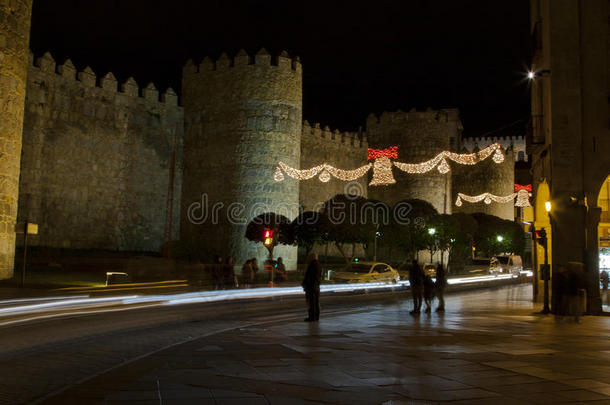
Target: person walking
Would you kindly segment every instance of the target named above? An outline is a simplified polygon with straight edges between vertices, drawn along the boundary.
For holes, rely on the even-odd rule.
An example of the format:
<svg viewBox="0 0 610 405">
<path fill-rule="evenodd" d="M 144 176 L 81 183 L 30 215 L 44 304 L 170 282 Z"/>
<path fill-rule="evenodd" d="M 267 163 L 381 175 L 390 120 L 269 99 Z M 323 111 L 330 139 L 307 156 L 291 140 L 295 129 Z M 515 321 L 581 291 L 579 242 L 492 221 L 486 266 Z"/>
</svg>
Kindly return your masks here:
<svg viewBox="0 0 610 405">
<path fill-rule="evenodd" d="M 606 305 L 610 305 L 610 303 L 608 299 L 608 293 L 609 277 L 608 273 L 606 270 L 602 271 L 600 275 L 600 279 L 602 284 L 602 304 L 605 297 Z"/>
<path fill-rule="evenodd" d="M 235 274 L 234 267 L 234 260 L 230 255 L 226 260 L 225 264 L 223 267 L 223 283 L 225 288 L 236 288 L 238 284 Z"/>
<path fill-rule="evenodd" d="M 409 313 L 413 315 L 417 315 L 420 313 L 422 304 L 423 282 L 423 271 L 416 260 L 413 260 L 411 268 L 409 272 L 409 278 L 410 286 L 412 294 L 414 309 Z"/>
<path fill-rule="evenodd" d="M 423 280 L 423 294 L 424 300 L 426 304 L 425 313 L 429 314 L 431 311 L 431 304 L 434 297 L 434 289 L 435 285 L 433 280 L 431 276 L 425 273 Z"/>
<path fill-rule="evenodd" d="M 254 275 L 251 264 L 252 260 L 250 259 L 249 259 L 243 264 L 242 269 L 242 283 L 241 283 L 244 288 L 249 288 L 253 285 Z"/>
<path fill-rule="evenodd" d="M 444 267 L 439 263 L 437 266 L 436 273 L 435 290 L 438 301 L 438 305 L 436 311 L 437 312 L 445 312 L 444 290 L 447 284 L 447 280 Z"/>
<path fill-rule="evenodd" d="M 307 322 L 315 322 L 319 320 L 320 310 L 319 302 L 320 288 L 322 269 L 316 253 L 313 253 L 305 274 L 302 285 L 306 295 L 306 299 L 308 306 L 308 317 L 303 320 Z"/>
</svg>

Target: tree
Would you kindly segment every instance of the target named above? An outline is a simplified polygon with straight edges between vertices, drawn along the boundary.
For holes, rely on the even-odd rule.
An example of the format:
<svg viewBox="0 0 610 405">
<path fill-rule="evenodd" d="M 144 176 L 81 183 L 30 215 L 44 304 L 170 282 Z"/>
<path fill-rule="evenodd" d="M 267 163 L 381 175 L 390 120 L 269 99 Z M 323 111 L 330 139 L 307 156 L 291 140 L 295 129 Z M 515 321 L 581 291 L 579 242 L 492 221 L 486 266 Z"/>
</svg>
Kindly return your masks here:
<svg viewBox="0 0 610 405">
<path fill-rule="evenodd" d="M 445 252 L 449 252 L 449 256 L 460 232 L 458 219 L 448 214 L 437 214 L 430 219 L 427 229 L 427 247 L 431 255 L 431 261 L 434 253 L 438 250 L 442 254 Z"/>
<path fill-rule="evenodd" d="M 427 248 L 428 235 L 426 226 L 433 216 L 437 214 L 436 209 L 429 203 L 423 200 L 417 199 L 408 199 L 396 203 L 392 209 L 391 221 L 382 229 L 384 244 L 400 250 L 406 254 L 407 258 L 414 259 L 418 251 L 422 250 Z"/>
<path fill-rule="evenodd" d="M 462 213 L 455 213 L 451 215 L 458 222 L 459 230 L 449 254 L 449 264 L 452 271 L 455 269 L 461 269 L 472 255 L 472 249 L 477 231 L 478 223 L 470 214 Z"/>
<path fill-rule="evenodd" d="M 295 241 L 299 246 L 303 246 L 306 250 L 306 257 L 310 254 L 314 246 L 324 242 L 321 226 L 321 219 L 322 217 L 320 213 L 315 211 L 304 211 L 292 221 L 291 226 Z"/>
<path fill-rule="evenodd" d="M 524 250 L 525 236 L 524 232 L 520 226 L 512 221 L 502 219 L 498 217 L 481 213 L 476 213 L 472 215 L 478 223 L 478 227 L 475 239 L 476 250 L 490 256 L 506 253 L 522 255 Z"/>
<path fill-rule="evenodd" d="M 269 260 L 273 260 L 273 251 L 275 246 L 279 244 L 289 245 L 294 243 L 294 237 L 290 221 L 285 216 L 273 213 L 274 212 L 269 212 L 260 215 L 252 219 L 251 222 L 247 225 L 245 235 L 247 239 L 256 242 L 265 243 L 265 230 L 267 229 L 273 231 L 273 242 L 269 245 L 265 245 L 269 253 Z"/>
<path fill-rule="evenodd" d="M 352 253 L 349 257 L 345 250 L 345 245 L 367 244 L 374 240 L 378 222 L 374 215 L 366 214 L 373 211 L 377 208 L 377 203 L 360 196 L 339 194 L 325 202 L 322 210 L 321 229 L 327 240 L 333 242 L 344 258 L 347 264 L 351 263 L 354 258 L 354 249 Z"/>
</svg>

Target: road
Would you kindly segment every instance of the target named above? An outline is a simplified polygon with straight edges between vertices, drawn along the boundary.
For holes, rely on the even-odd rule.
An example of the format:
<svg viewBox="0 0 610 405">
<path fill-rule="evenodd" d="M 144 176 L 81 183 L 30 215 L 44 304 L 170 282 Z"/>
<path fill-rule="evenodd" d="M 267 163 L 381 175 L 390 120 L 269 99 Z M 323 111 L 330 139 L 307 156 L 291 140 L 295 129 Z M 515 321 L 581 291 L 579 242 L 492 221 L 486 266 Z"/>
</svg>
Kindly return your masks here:
<svg viewBox="0 0 610 405">
<path fill-rule="evenodd" d="M 530 286 L 518 285 L 503 288 L 457 293 L 448 297 L 448 313 L 424 315 L 416 319 L 408 315 L 410 304 L 407 293 L 343 295 L 323 298 L 323 318 L 318 326 L 302 322 L 305 312 L 302 297 L 278 298 L 274 300 L 184 304 L 48 318 L 0 327 L 0 401 L 4 403 L 113 403 L 293 403 L 376 403 L 414 400 L 443 401 L 449 399 L 466 403 L 539 403 L 544 398 L 560 403 L 585 399 L 610 400 L 610 385 L 604 383 L 610 369 L 606 364 L 610 347 L 607 337 L 608 318 L 586 318 L 581 325 L 534 315 Z"/>
</svg>

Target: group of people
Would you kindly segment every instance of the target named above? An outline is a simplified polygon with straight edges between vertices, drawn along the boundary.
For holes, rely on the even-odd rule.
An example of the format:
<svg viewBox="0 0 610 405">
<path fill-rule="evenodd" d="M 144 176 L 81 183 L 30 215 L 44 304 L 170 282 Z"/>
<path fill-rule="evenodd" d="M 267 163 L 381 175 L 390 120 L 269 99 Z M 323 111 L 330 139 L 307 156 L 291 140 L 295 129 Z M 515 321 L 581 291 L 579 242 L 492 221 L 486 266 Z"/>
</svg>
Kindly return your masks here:
<svg viewBox="0 0 610 405">
<path fill-rule="evenodd" d="M 259 269 L 257 258 L 248 259 L 243 265 L 241 271 L 241 278 L 238 279 L 234 269 L 234 260 L 232 256 L 227 257 L 223 264 L 222 255 L 215 255 L 212 264 L 205 267 L 209 277 L 212 281 L 213 289 L 220 290 L 230 288 L 236 288 L 241 285 L 244 288 L 251 288 L 256 282 Z M 271 271 L 275 271 L 275 281 L 287 280 L 287 275 L 285 266 L 281 257 L 276 260 L 265 264 L 269 273 L 268 277 L 271 277 Z"/>
<path fill-rule="evenodd" d="M 416 260 L 413 260 L 409 273 L 409 279 L 413 300 L 414 309 L 410 312 L 413 315 L 419 315 L 421 312 L 422 302 L 426 303 L 425 313 L 431 313 L 432 300 L 436 297 L 438 300 L 437 312 L 444 312 L 445 308 L 444 295 L 444 290 L 447 284 L 447 281 L 444 267 L 439 263 L 436 269 L 436 278 L 435 282 L 429 274 L 424 274 L 423 269 Z"/>
<path fill-rule="evenodd" d="M 213 283 L 214 289 L 219 290 L 230 288 L 237 288 L 239 284 L 234 271 L 234 260 L 232 256 L 227 257 L 224 263 L 221 255 L 215 255 L 213 263 L 211 266 L 206 266 L 206 269 L 211 277 Z"/>
</svg>

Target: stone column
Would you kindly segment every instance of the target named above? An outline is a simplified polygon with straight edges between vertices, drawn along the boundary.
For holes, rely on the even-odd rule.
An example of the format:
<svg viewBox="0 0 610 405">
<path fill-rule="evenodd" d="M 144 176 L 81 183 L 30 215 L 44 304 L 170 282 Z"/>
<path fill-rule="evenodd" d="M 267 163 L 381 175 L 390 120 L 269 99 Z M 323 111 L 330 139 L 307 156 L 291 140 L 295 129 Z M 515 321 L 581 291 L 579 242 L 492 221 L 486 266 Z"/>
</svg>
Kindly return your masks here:
<svg viewBox="0 0 610 405">
<path fill-rule="evenodd" d="M 32 0 L 0 0 L 0 279 L 10 278 L 13 274 L 15 246 L 15 223 L 17 214 L 18 192 L 22 132 L 28 58 Z"/>
</svg>

